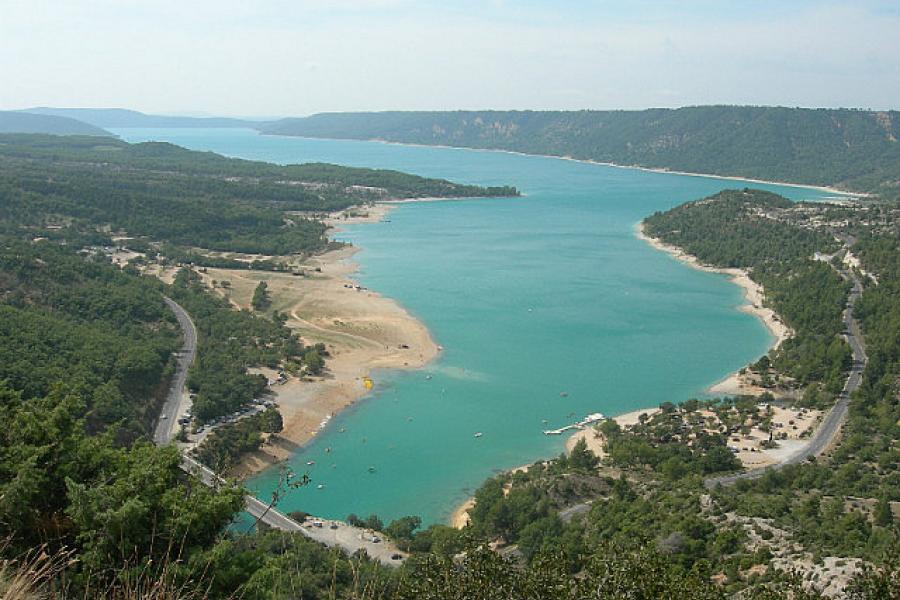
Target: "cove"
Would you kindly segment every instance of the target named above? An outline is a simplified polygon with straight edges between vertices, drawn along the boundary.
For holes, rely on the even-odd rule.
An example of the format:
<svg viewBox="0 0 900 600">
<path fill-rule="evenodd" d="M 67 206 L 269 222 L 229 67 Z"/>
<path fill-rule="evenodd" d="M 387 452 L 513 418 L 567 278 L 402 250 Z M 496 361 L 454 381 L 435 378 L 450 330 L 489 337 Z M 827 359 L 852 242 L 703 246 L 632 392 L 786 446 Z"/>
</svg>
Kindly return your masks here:
<svg viewBox="0 0 900 600">
<path fill-rule="evenodd" d="M 246 129 L 122 129 L 115 132 L 128 141 L 159 140 L 236 157 L 285 163 L 317 161 L 397 170 L 481 185 L 516 185 L 525 195 L 520 198 L 480 199 L 404 204 L 391 213 L 390 222 L 351 226 L 336 236 L 363 249 L 354 259 L 361 267 L 357 278 L 364 285 L 398 301 L 428 326 L 445 350 L 423 371 L 372 373 L 377 387 L 363 401 L 332 419 L 327 429 L 290 460 L 296 474 L 308 473 L 313 484 L 290 493 L 278 507 L 284 512 L 299 510 L 330 518 L 375 514 L 387 521 L 413 513 L 427 524 L 442 521 L 492 473 L 561 453 L 565 438 L 542 435 L 543 428 L 563 426 L 592 411 L 611 415 L 703 395 L 707 387 L 766 351 L 772 338 L 756 317 L 735 310 L 743 301 L 741 291 L 723 276 L 691 269 L 635 238 L 634 227 L 645 215 L 731 187 L 765 188 L 795 200 L 821 199 L 827 194 L 815 189 L 639 171 L 543 157 L 470 150 L 265 136 Z M 277 473 L 265 472 L 247 483 L 264 500 L 277 482 Z"/>
</svg>

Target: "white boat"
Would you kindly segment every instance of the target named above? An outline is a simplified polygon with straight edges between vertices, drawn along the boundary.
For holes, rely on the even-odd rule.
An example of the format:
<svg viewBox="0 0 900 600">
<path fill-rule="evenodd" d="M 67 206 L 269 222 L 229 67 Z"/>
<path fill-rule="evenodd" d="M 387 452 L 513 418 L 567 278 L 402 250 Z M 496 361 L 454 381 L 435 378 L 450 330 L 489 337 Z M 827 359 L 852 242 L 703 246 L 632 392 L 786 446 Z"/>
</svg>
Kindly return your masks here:
<svg viewBox="0 0 900 600">
<path fill-rule="evenodd" d="M 476 432 L 474 435 L 475 438 L 479 438 L 482 437 L 483 433 L 481 432 Z"/>
</svg>

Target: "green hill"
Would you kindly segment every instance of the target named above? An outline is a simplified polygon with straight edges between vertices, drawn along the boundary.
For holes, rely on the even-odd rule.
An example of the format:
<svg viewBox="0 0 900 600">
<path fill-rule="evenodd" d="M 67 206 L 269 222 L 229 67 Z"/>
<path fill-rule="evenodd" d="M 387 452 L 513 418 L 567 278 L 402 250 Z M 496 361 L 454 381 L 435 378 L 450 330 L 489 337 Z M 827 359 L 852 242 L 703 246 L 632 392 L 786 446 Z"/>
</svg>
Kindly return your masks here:
<svg viewBox="0 0 900 600">
<path fill-rule="evenodd" d="M 839 187 L 859 191 L 872 191 L 896 195 L 900 190 L 900 112 L 879 112 L 845 109 L 810 109 L 775 107 L 703 106 L 674 109 L 654 109 L 638 111 L 500 111 L 325 113 L 304 118 L 276 121 L 260 128 L 264 133 L 296 136 L 386 140 L 395 142 L 506 150 L 577 158 L 620 164 Z"/>
<path fill-rule="evenodd" d="M 66 239 L 70 245 L 80 236 L 96 244 L 99 230 L 123 231 L 152 241 L 223 251 L 282 255 L 320 251 L 328 245 L 324 224 L 314 218 L 319 213 L 339 210 L 380 200 L 431 197 L 469 197 L 517 195 L 514 187 L 484 188 L 386 170 L 361 169 L 325 164 L 281 165 L 228 158 L 209 152 L 196 152 L 166 143 L 129 144 L 114 138 L 9 134 L 0 137 L 0 232 Z"/>
<path fill-rule="evenodd" d="M 33 114 L 16 111 L 0 111 L 0 133 L 23 133 L 69 135 L 110 136 L 110 133 L 99 127 L 64 116 Z"/>
</svg>

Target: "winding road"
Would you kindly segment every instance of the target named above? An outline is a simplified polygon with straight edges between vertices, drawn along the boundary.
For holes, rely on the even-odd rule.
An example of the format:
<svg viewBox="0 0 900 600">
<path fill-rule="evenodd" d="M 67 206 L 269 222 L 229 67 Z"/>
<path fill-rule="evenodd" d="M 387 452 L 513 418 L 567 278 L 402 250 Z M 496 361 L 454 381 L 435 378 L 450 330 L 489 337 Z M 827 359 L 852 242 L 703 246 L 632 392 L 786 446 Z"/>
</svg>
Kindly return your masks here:
<svg viewBox="0 0 900 600">
<path fill-rule="evenodd" d="M 177 303 L 168 297 L 164 297 L 164 301 L 175 314 L 183 334 L 184 342 L 181 350 L 178 354 L 176 371 L 171 383 L 166 400 L 162 408 L 154 433 L 154 442 L 159 445 L 167 443 L 173 439 L 178 429 L 177 419 L 190 405 L 190 398 L 185 392 L 185 387 L 188 371 L 196 356 L 197 342 L 197 333 L 195 325 L 188 313 Z"/>
<path fill-rule="evenodd" d="M 847 415 L 851 395 L 859 387 L 867 361 L 863 336 L 858 321 L 853 316 L 853 307 L 863 291 L 862 285 L 857 276 L 851 271 L 837 269 L 842 277 L 853 284 L 843 315 L 843 320 L 845 327 L 845 336 L 851 348 L 853 362 L 844 386 L 835 404 L 809 439 L 806 445 L 780 462 L 761 468 L 734 474 L 709 478 L 704 482 L 707 488 L 713 488 L 719 485 L 726 486 L 732 485 L 738 481 L 758 479 L 770 471 L 780 469 L 788 465 L 794 465 L 821 454 L 836 440 Z"/>
<path fill-rule="evenodd" d="M 362 550 L 371 558 L 389 566 L 398 566 L 407 556 L 392 542 L 367 530 L 349 525 L 344 522 L 311 518 L 306 523 L 301 524 L 251 495 L 244 496 L 246 511 L 261 522 L 270 527 L 284 531 L 301 533 L 307 537 L 330 547 L 337 547 L 352 555 Z M 190 397 L 185 392 L 187 373 L 196 356 L 197 342 L 197 330 L 189 314 L 178 303 L 165 296 L 164 301 L 175 314 L 183 333 L 184 343 L 178 357 L 176 372 L 173 378 L 155 430 L 154 442 L 159 445 L 167 444 L 173 439 L 178 427 L 177 419 L 190 405 Z M 206 485 L 211 487 L 230 484 L 203 465 L 183 453 L 181 468 L 186 472 L 198 478 Z"/>
</svg>

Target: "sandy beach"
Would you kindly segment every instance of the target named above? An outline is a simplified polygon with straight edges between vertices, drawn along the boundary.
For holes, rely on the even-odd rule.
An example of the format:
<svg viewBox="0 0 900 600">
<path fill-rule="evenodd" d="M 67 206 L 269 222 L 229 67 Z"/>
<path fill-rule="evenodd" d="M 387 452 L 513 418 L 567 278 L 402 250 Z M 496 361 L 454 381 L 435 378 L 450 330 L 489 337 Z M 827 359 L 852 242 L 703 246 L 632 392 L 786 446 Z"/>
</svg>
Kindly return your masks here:
<svg viewBox="0 0 900 600">
<path fill-rule="evenodd" d="M 699 270 L 727 275 L 732 283 L 742 288 L 746 302 L 739 309 L 760 319 L 774 337 L 771 349 L 777 348 L 783 341 L 791 336 L 792 332 L 773 310 L 763 305 L 765 291 L 762 286 L 752 280 L 746 270 L 731 268 L 717 268 L 703 264 L 695 257 L 686 253 L 680 248 L 666 244 L 655 238 L 648 236 L 644 231 L 643 223 L 639 223 L 635 228 L 637 237 L 650 245 Z M 759 395 L 768 390 L 754 385 L 739 373 L 735 372 L 709 388 L 708 392 L 712 394 L 735 395 L 741 394 Z"/>
<path fill-rule="evenodd" d="M 462 529 L 468 525 L 470 521 L 468 511 L 474 507 L 475 503 L 475 498 L 469 498 L 455 509 L 451 515 L 448 522 L 449 526 L 458 529 Z"/>
<path fill-rule="evenodd" d="M 368 393 L 367 381 L 376 369 L 420 369 L 437 356 L 439 350 L 426 327 L 394 301 L 357 285 L 352 278 L 358 266 L 350 259 L 359 249 L 349 246 L 302 261 L 306 276 L 300 277 L 285 273 L 208 268 L 203 276 L 207 283 L 218 282 L 217 291 L 227 297 L 237 308 L 248 308 L 254 289 L 261 280 L 267 283 L 272 302 L 272 308 L 288 316 L 287 325 L 299 334 L 306 345 L 324 343 L 330 355 L 326 360 L 326 372 L 320 377 L 290 377 L 286 383 L 272 386 L 272 391 L 284 421 L 284 430 L 269 440 L 260 451 L 248 456 L 231 474 L 240 477 L 260 471 L 285 458 L 315 436 L 329 419 Z M 384 218 L 385 211 L 377 204 L 367 215 L 339 219 L 343 223 Z M 221 281 L 228 281 L 227 289 L 222 288 Z"/>
</svg>

